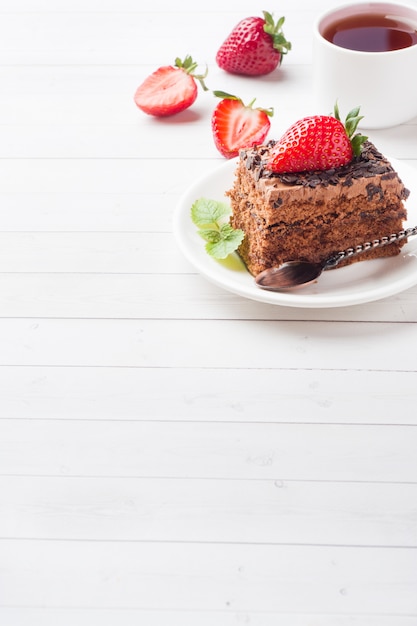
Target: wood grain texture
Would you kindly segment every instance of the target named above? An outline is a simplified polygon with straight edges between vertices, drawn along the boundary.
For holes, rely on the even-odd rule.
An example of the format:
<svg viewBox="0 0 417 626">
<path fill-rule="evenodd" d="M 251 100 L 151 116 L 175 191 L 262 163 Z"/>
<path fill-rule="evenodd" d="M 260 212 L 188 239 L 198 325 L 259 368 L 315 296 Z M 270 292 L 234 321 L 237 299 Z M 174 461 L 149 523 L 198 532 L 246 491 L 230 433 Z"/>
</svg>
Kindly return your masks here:
<svg viewBox="0 0 417 626">
<path fill-rule="evenodd" d="M 270 137 L 278 136 L 297 118 L 311 113 L 311 28 L 317 13 L 334 5 L 334 1 L 284 0 L 274 12 L 286 15 L 285 32 L 294 47 L 279 71 L 252 80 L 223 73 L 215 64 L 216 48 L 239 19 L 266 9 L 259 2 L 214 0 L 209 6 L 185 0 L 176 5 L 159 0 L 145 7 L 132 0 L 2 0 L 0 9 L 0 626 L 251 626 L 417 626 L 417 410 L 417 286 L 378 302 L 334 309 L 300 309 L 267 305 L 233 295 L 207 282 L 182 255 L 172 233 L 172 214 L 181 195 L 198 177 L 224 163 L 211 138 L 210 118 L 215 102 L 212 92 L 201 93 L 192 109 L 173 119 L 157 120 L 141 114 L 132 102 L 135 89 L 153 69 L 188 53 L 209 70 L 208 85 L 275 109 Z M 400 127 L 371 132 L 371 138 L 384 153 L 417 169 L 417 119 Z"/>
</svg>

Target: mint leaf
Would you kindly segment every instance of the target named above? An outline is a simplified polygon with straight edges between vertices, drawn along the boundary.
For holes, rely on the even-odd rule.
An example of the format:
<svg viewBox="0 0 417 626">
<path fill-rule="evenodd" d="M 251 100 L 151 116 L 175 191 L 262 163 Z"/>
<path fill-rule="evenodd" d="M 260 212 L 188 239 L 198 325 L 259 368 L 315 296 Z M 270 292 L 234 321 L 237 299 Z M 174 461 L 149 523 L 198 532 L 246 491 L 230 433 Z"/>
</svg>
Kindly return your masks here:
<svg viewBox="0 0 417 626">
<path fill-rule="evenodd" d="M 199 227 L 198 234 L 207 242 L 205 247 L 208 254 L 217 259 L 223 259 L 236 250 L 244 238 L 244 232 L 239 229 L 234 229 L 227 220 L 230 216 L 231 212 L 230 206 L 226 203 L 204 198 L 200 198 L 191 206 L 191 217 L 194 224 Z"/>
<path fill-rule="evenodd" d="M 243 231 L 239 229 L 233 229 L 231 226 L 231 232 L 225 237 L 216 242 L 211 242 L 206 244 L 206 249 L 209 254 L 215 258 L 219 259 L 223 259 L 236 250 L 242 241 L 243 241 L 244 235 Z"/>
<path fill-rule="evenodd" d="M 241 233 L 243 231 L 238 231 L 233 228 L 230 224 L 231 223 L 226 223 L 221 225 L 220 230 L 221 237 L 227 240 L 233 238 L 235 233 L 237 232 Z"/>
<path fill-rule="evenodd" d="M 197 226 L 202 227 L 215 224 L 223 218 L 229 217 L 231 211 L 228 204 L 204 198 L 201 198 L 192 205 L 191 212 L 192 220 Z"/>
<path fill-rule="evenodd" d="M 215 243 L 216 243 L 221 240 L 221 235 L 219 231 L 217 230 L 212 230 L 206 229 L 208 230 L 202 230 L 198 231 L 198 233 L 206 242 Z"/>
<path fill-rule="evenodd" d="M 234 246 L 231 246 L 230 243 L 224 241 L 220 241 L 217 243 L 210 243 L 206 245 L 206 250 L 213 258 L 220 259 L 225 259 L 231 253 L 235 250 Z"/>
</svg>

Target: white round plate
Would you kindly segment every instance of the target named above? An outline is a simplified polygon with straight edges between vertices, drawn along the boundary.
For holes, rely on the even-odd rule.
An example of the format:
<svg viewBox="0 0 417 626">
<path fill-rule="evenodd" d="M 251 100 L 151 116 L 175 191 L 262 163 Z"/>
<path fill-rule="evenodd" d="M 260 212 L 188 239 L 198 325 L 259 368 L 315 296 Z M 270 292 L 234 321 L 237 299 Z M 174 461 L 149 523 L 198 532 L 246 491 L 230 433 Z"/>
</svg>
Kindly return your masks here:
<svg viewBox="0 0 417 626">
<path fill-rule="evenodd" d="M 225 192 L 232 187 L 237 159 L 232 159 L 211 171 L 191 185 L 181 197 L 174 213 L 173 226 L 174 234 L 178 244 L 184 255 L 200 273 L 213 283 L 231 292 L 253 300 L 283 306 L 314 308 L 337 307 L 351 305 L 373 301 L 401 292 L 417 283 L 417 239 L 410 239 L 397 256 L 354 263 L 350 266 L 324 272 L 315 283 L 292 291 L 272 292 L 259 288 L 236 252 L 223 261 L 214 260 L 206 251 L 204 240 L 198 235 L 197 230 L 191 219 L 191 207 L 196 200 L 203 197 L 226 202 Z M 405 227 L 416 226 L 417 220 L 417 171 L 406 164 L 391 158 L 391 163 L 410 192 L 410 196 L 407 202 L 408 217 Z"/>
</svg>

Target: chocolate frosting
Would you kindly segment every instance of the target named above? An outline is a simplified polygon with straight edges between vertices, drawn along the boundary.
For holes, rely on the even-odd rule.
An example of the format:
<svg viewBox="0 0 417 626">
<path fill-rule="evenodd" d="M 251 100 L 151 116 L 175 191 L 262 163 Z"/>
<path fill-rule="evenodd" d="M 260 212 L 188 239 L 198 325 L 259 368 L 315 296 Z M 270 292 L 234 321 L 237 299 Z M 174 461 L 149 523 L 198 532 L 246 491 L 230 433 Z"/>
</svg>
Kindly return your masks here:
<svg viewBox="0 0 417 626">
<path fill-rule="evenodd" d="M 300 185 L 313 188 L 320 186 L 326 187 L 336 185 L 351 186 L 355 179 L 370 178 L 381 174 L 383 179 L 398 176 L 389 162 L 376 148 L 371 142 L 367 141 L 363 144 L 361 154 L 353 159 L 350 163 L 342 167 L 329 170 L 291 173 L 274 173 L 267 169 L 265 165 L 270 149 L 275 145 L 276 141 L 272 140 L 262 146 L 258 146 L 242 152 L 240 156 L 245 163 L 248 170 L 252 170 L 256 180 L 265 179 L 278 179 L 282 184 L 291 186 Z"/>
</svg>

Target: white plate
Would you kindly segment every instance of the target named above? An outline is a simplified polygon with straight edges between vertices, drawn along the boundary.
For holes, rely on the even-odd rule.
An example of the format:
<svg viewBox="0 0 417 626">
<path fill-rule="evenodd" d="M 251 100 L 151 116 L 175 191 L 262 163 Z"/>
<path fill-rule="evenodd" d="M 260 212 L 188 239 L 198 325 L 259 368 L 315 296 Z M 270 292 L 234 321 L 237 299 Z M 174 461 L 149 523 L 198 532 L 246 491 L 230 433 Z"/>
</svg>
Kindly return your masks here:
<svg viewBox="0 0 417 626">
<path fill-rule="evenodd" d="M 198 235 L 197 230 L 191 219 L 191 205 L 201 197 L 205 197 L 226 202 L 225 192 L 232 187 L 236 165 L 236 159 L 232 159 L 208 173 L 191 185 L 181 198 L 175 210 L 173 224 L 174 234 L 182 252 L 195 268 L 211 282 L 231 292 L 250 299 L 272 304 L 296 307 L 317 308 L 346 306 L 373 301 L 401 292 L 417 283 L 417 238 L 409 241 L 397 256 L 356 263 L 350 266 L 325 272 L 320 277 L 316 283 L 293 291 L 283 292 L 274 292 L 263 290 L 257 286 L 238 255 L 234 253 L 223 261 L 217 261 L 206 253 L 204 240 Z M 405 226 L 417 225 L 417 171 L 408 165 L 394 159 L 389 159 L 411 194 L 407 203 L 408 219 Z"/>
</svg>

